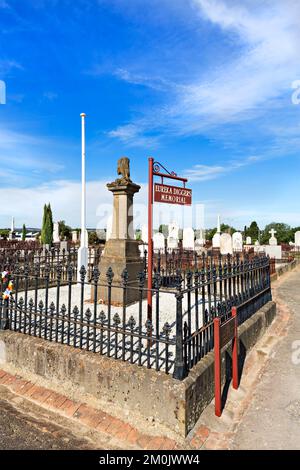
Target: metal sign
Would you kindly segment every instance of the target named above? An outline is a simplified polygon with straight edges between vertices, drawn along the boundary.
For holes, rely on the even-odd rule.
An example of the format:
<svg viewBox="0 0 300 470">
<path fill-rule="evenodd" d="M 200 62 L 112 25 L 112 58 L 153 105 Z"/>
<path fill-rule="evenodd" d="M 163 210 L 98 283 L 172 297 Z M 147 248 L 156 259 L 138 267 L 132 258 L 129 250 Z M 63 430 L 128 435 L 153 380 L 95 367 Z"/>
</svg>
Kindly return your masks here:
<svg viewBox="0 0 300 470">
<path fill-rule="evenodd" d="M 153 202 L 162 202 L 170 204 L 191 205 L 192 195 L 192 191 L 185 188 L 185 184 L 188 182 L 187 178 L 181 177 L 174 172 L 169 171 L 160 163 L 150 157 L 148 160 L 149 169 L 148 190 L 148 253 L 147 282 L 148 292 L 147 296 L 148 310 L 147 318 L 152 321 L 153 271 Z M 179 187 L 169 186 L 164 184 L 164 179 L 166 179 L 182 183 L 183 187 Z M 153 180 L 155 176 L 161 178 L 161 184 L 155 183 L 155 185 Z"/>
<path fill-rule="evenodd" d="M 184 205 L 188 205 L 188 206 L 192 204 L 192 190 L 184 187 L 179 187 L 162 184 L 156 183 L 154 185 L 154 200 L 155 202 L 171 204 Z"/>
<path fill-rule="evenodd" d="M 235 317 L 232 317 L 223 324 L 221 324 L 220 329 L 220 348 L 223 348 L 228 342 L 234 338 L 235 332 Z"/>
</svg>

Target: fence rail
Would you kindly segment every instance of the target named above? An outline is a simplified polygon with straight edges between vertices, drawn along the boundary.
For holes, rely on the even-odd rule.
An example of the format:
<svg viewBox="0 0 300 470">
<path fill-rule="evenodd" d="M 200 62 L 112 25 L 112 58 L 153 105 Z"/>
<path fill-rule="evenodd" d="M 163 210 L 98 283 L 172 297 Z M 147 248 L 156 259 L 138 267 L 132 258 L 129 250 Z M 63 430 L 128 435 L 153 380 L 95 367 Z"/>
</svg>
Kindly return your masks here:
<svg viewBox="0 0 300 470">
<path fill-rule="evenodd" d="M 55 268 L 55 280 L 47 262 L 41 277 L 40 265 L 27 263 L 13 271 L 1 284 L 1 288 L 4 293 L 9 276 L 13 283 L 13 292 L 9 299 L 0 298 L 1 328 L 11 330 L 82 349 L 98 354 L 173 374 L 175 378 L 182 380 L 193 366 L 203 358 L 214 347 L 213 322 L 214 317 L 220 317 L 222 322 L 230 318 L 232 306 L 239 306 L 239 322 L 242 323 L 263 305 L 271 299 L 269 257 L 256 257 L 242 260 L 238 256 L 218 258 L 218 265 L 211 257 L 202 257 L 201 267 L 184 271 L 177 269 L 173 276 L 172 288 L 164 286 L 164 272 L 155 270 L 153 287 L 151 291 L 153 296 L 153 313 L 149 316 L 146 299 L 146 272 L 139 273 L 137 283 L 134 288 L 125 269 L 120 283 L 114 282 L 114 273 L 110 268 L 106 274 L 106 282 L 99 283 L 100 274 L 97 266 L 93 266 L 90 279 L 83 266 L 80 271 L 80 282 L 74 282 L 74 265 L 68 262 L 63 269 L 60 261 Z M 138 289 L 139 299 L 135 304 L 127 305 L 127 297 L 130 293 L 130 289 Z M 123 303 L 116 308 L 112 300 L 116 289 L 123 291 Z M 107 303 L 98 302 L 99 289 L 107 289 Z"/>
</svg>

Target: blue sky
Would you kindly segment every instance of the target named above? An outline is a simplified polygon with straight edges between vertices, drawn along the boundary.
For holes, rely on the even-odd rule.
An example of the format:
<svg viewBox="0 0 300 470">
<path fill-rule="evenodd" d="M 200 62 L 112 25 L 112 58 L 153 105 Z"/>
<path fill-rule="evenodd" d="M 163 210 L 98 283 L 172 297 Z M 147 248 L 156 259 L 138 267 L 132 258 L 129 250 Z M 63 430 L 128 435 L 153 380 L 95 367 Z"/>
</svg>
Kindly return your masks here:
<svg viewBox="0 0 300 470">
<path fill-rule="evenodd" d="M 259 0 L 75 0 L 0 0 L 0 80 L 6 81 L 7 103 L 0 106 L 0 196 L 2 201 L 0 215 L 0 226 L 9 226 L 11 216 L 15 215 L 17 224 L 40 225 L 43 203 L 50 201 L 53 207 L 55 220 L 64 219 L 73 226 L 80 225 L 80 112 L 87 113 L 88 226 L 97 226 L 111 199 L 104 185 L 115 177 L 116 160 L 123 155 L 131 157 L 132 178 L 144 187 L 136 202 L 145 204 L 147 188 L 147 156 L 152 155 L 170 169 L 189 177 L 195 202 L 205 204 L 205 226 L 215 226 L 216 215 L 220 213 L 223 221 L 241 228 L 255 218 L 261 226 L 275 220 L 300 226 L 299 191 L 300 106 L 292 103 L 292 84 L 300 78 L 299 43 L 300 2 L 296 0 Z"/>
</svg>

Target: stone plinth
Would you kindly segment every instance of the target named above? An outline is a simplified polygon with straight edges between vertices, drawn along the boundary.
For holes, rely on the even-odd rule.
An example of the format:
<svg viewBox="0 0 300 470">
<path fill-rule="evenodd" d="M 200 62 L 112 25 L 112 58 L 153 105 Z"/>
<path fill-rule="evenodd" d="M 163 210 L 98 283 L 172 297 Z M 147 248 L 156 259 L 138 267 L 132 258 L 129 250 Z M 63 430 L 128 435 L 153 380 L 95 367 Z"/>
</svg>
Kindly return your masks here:
<svg viewBox="0 0 300 470">
<path fill-rule="evenodd" d="M 101 258 L 99 267 L 100 275 L 98 292 L 97 296 L 98 300 L 107 303 L 108 297 L 107 281 L 106 274 L 110 267 L 114 274 L 112 285 L 120 287 L 112 287 L 111 296 L 112 305 L 123 305 L 122 273 L 126 267 L 128 274 L 128 284 L 126 306 L 138 301 L 140 294 L 138 289 L 132 289 L 129 287 L 138 287 L 138 273 L 142 272 L 144 268 L 139 249 L 139 242 L 134 239 L 133 216 L 133 196 L 140 190 L 140 186 L 133 183 L 129 180 L 123 178 L 107 185 L 108 190 L 112 192 L 114 197 L 113 204 L 113 212 L 112 229 L 110 239 L 106 241 L 104 252 Z"/>
</svg>

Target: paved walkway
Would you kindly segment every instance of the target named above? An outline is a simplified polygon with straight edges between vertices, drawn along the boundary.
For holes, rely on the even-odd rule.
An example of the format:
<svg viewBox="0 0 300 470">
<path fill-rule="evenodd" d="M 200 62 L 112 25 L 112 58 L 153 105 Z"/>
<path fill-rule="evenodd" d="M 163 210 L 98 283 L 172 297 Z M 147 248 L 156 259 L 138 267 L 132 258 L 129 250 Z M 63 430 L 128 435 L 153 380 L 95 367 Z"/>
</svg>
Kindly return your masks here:
<svg viewBox="0 0 300 470">
<path fill-rule="evenodd" d="M 286 335 L 274 348 L 267 366 L 255 391 L 253 399 L 235 434 L 232 445 L 232 449 L 300 449 L 300 268 L 291 274 L 276 289 L 276 296 L 280 302 L 286 303 L 291 314 Z"/>
</svg>

